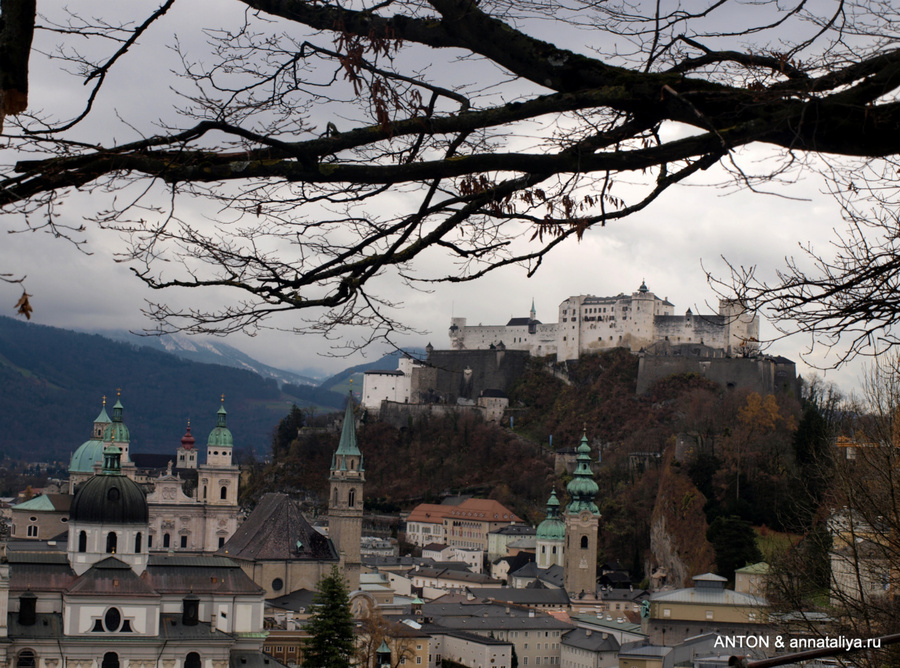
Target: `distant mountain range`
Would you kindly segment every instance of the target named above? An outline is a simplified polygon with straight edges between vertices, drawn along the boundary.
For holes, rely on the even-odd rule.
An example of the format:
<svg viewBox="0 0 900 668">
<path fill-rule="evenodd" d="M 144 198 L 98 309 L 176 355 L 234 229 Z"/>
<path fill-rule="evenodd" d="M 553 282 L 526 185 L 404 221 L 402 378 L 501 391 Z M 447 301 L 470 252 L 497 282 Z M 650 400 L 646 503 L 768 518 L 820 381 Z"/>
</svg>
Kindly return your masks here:
<svg viewBox="0 0 900 668">
<path fill-rule="evenodd" d="M 126 330 L 96 330 L 92 332 L 113 340 L 167 352 L 191 361 L 208 364 L 217 364 L 252 371 L 265 378 L 273 378 L 281 385 L 286 384 L 318 386 L 321 380 L 289 371 L 269 366 L 254 359 L 237 349 L 217 339 L 204 339 L 178 334 L 172 334 L 161 336 L 142 336 Z"/>
<path fill-rule="evenodd" d="M 264 365 L 222 342 L 183 342 L 178 336 L 162 342 L 140 336 L 135 343 L 119 332 L 118 340 L 0 317 L 0 455 L 20 459 L 67 459 L 74 450 L 90 436 L 92 423 L 101 408 L 101 397 L 106 396 L 110 408 L 120 387 L 125 421 L 131 432 L 131 448 L 143 452 L 175 452 L 189 420 L 198 445 L 205 444 L 206 435 L 213 428 L 222 393 L 236 449 L 252 450 L 260 457 L 269 451 L 273 429 L 294 403 L 301 407 L 314 406 L 318 412 L 341 409 L 346 399 L 345 383 L 355 375 L 354 391 L 362 392 L 361 373 L 370 368 L 397 368 L 397 354 L 349 369 L 316 386 L 314 379 Z M 216 360 L 215 364 L 197 360 Z"/>
</svg>

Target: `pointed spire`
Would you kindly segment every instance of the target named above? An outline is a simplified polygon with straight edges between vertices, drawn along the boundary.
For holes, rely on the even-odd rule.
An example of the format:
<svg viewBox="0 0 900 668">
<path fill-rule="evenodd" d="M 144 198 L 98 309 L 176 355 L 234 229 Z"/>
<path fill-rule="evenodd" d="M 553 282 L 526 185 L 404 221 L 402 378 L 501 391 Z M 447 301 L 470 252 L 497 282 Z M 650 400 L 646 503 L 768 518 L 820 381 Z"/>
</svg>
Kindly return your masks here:
<svg viewBox="0 0 900 668">
<path fill-rule="evenodd" d="M 350 455 L 361 456 L 361 453 L 357 446 L 355 424 L 355 418 L 353 410 L 354 404 L 351 391 L 348 397 L 339 445 L 336 454 L 339 455 Z"/>
<path fill-rule="evenodd" d="M 224 401 L 225 397 L 224 392 L 221 396 L 221 405 L 217 413 L 217 427 L 226 427 L 226 422 L 227 412 L 224 407 Z"/>
</svg>

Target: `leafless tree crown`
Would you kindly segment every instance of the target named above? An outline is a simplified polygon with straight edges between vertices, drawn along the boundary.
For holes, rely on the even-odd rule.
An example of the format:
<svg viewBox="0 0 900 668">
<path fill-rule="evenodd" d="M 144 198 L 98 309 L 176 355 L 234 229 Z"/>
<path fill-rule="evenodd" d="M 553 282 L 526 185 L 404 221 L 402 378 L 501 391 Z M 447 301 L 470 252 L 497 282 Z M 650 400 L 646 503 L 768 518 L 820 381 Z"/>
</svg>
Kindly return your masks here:
<svg viewBox="0 0 900 668">
<path fill-rule="evenodd" d="M 194 33 L 178 34 L 180 3 L 168 0 L 125 22 L 78 15 L 37 17 L 38 36 L 51 32 L 59 46 L 46 54 L 84 81 L 82 106 L 65 117 L 57 110 L 31 110 L 7 119 L 4 134 L 12 159 L 0 179 L 0 204 L 13 222 L 79 240 L 80 223 L 59 217 L 58 204 L 75 191 L 87 191 L 99 203 L 89 222 L 124 232 L 132 242 L 122 258 L 150 288 L 227 287 L 236 297 L 220 308 L 171 309 L 161 302 L 148 308 L 162 329 L 222 332 L 255 328 L 275 313 L 297 309 L 308 316 L 299 329 L 325 330 L 346 323 L 367 325 L 375 336 L 398 327 L 378 285 L 387 278 L 426 288 L 433 282 L 469 281 L 513 263 L 535 272 L 548 252 L 574 236 L 641 211 L 671 187 L 720 162 L 746 187 L 778 176 L 777 170 L 754 175 L 740 168 L 739 148 L 759 142 L 782 149 L 784 170 L 803 165 L 811 155 L 889 160 L 900 148 L 900 52 L 895 48 L 897 15 L 889 2 L 640 2 L 577 0 L 386 0 L 382 1 L 220 0 L 223 17 L 211 17 L 201 50 Z M 890 327 L 892 303 L 871 315 L 839 311 L 884 286 L 858 269 L 874 255 L 889 288 L 896 273 L 892 234 L 883 259 L 867 234 L 845 240 L 850 256 L 822 266 L 826 276 L 823 286 L 790 267 L 775 288 L 756 282 L 752 271 L 736 270 L 735 279 L 749 305 L 769 306 L 818 333 L 863 326 L 858 342 L 869 341 L 863 318 Z M 162 120 L 124 117 L 99 142 L 92 118 L 109 117 L 109 90 L 117 70 L 166 43 L 179 57 L 180 71 L 173 74 L 145 59 L 146 94 L 178 93 L 176 108 Z M 832 315 L 803 320 L 807 304 L 831 304 Z M 862 188 L 862 177 L 834 179 L 836 192 Z M 868 173 L 868 183 L 893 184 L 895 170 Z M 880 221 L 896 230 L 893 213 Z"/>
</svg>

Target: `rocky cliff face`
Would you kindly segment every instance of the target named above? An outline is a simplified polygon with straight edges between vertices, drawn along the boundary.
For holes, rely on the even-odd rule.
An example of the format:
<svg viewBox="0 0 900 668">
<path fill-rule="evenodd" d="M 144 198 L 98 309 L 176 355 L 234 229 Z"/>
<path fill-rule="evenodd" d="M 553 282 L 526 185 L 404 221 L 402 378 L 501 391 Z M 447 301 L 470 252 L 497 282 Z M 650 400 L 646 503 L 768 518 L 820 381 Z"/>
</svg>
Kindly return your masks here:
<svg viewBox="0 0 900 668">
<path fill-rule="evenodd" d="M 673 460 L 670 452 L 667 456 L 651 521 L 651 568 L 664 567 L 667 573 L 667 584 L 677 587 L 691 587 L 691 576 L 713 570 L 715 561 L 714 549 L 706 539 L 707 523 L 703 508 L 707 500 L 686 475 L 682 474 Z"/>
</svg>

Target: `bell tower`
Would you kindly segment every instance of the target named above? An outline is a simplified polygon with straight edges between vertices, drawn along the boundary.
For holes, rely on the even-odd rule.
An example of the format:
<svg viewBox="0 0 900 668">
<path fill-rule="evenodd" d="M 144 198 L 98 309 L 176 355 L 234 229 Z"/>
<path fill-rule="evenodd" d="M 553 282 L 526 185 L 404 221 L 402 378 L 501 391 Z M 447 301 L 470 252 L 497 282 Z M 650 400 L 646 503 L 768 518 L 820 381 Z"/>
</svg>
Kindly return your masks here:
<svg viewBox="0 0 900 668">
<path fill-rule="evenodd" d="M 330 493 L 328 517 L 329 535 L 341 560 L 341 566 L 351 591 L 358 588 L 361 565 L 360 551 L 363 509 L 363 490 L 365 479 L 363 457 L 357 445 L 352 393 L 348 398 L 339 445 L 333 456 L 330 474 Z"/>
<path fill-rule="evenodd" d="M 571 598 L 581 595 L 596 597 L 596 582 L 598 531 L 600 515 L 599 510 L 594 500 L 600 488 L 592 477 L 590 449 L 585 432 L 577 449 L 577 465 L 572 479 L 567 486 L 570 501 L 564 512 L 565 532 L 564 571 L 564 585 Z"/>
</svg>

